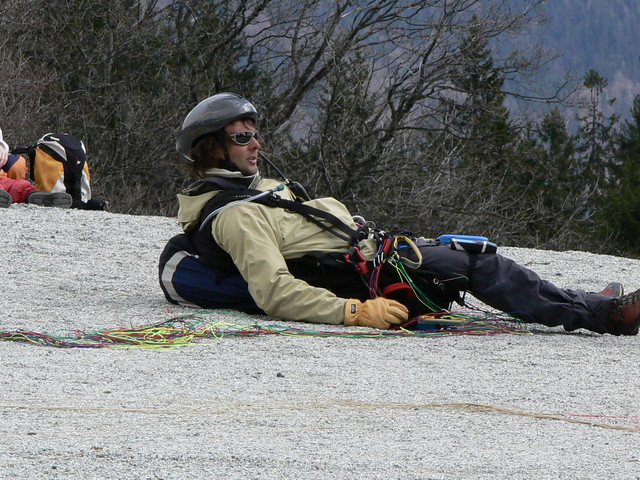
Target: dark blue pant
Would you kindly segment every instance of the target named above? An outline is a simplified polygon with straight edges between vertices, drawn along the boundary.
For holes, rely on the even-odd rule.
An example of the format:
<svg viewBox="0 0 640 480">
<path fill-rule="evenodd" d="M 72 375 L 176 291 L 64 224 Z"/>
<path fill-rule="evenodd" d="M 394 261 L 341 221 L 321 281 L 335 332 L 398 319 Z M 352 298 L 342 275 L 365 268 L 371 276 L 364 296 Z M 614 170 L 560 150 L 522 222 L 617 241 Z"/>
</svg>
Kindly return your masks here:
<svg viewBox="0 0 640 480">
<path fill-rule="evenodd" d="M 527 322 L 553 326 L 563 325 L 564 329 L 570 331 L 581 328 L 600 333 L 606 333 L 605 325 L 611 305 L 611 299 L 603 295 L 578 290 L 562 289 L 547 281 L 542 279 L 534 272 L 499 254 L 469 254 L 463 251 L 454 250 L 445 245 L 420 246 L 424 267 L 439 274 L 445 278 L 452 278 L 458 276 L 467 276 L 469 280 L 468 292 L 484 303 L 496 309 L 510 314 Z"/>
</svg>

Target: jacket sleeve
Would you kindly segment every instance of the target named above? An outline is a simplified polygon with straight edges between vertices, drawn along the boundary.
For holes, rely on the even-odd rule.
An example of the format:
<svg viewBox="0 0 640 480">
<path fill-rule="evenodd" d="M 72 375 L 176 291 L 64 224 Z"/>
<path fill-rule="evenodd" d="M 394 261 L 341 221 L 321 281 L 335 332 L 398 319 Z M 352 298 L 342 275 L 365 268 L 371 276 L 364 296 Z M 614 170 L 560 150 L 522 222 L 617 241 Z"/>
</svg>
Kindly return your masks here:
<svg viewBox="0 0 640 480">
<path fill-rule="evenodd" d="M 5 164 L 6 163 L 9 152 L 9 148 L 7 144 L 3 140 L 2 131 L 0 128 L 0 168 L 2 168 Z"/>
<path fill-rule="evenodd" d="M 337 324 L 343 323 L 346 299 L 338 297 L 328 290 L 311 286 L 302 280 L 297 279 L 291 275 L 281 252 L 283 240 L 278 223 L 282 217 L 272 212 L 280 210 L 257 204 L 248 203 L 222 211 L 213 223 L 212 230 L 214 237 L 221 247 L 230 254 L 236 265 L 249 286 L 249 290 L 257 305 L 271 316 L 294 320 L 318 323 Z"/>
</svg>

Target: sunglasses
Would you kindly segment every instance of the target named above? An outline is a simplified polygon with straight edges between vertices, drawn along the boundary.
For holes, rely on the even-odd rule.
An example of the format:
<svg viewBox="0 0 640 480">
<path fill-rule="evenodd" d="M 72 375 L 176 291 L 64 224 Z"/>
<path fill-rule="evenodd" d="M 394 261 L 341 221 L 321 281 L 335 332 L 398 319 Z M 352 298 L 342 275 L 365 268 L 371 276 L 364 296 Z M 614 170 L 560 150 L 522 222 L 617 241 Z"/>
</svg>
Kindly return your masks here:
<svg viewBox="0 0 640 480">
<path fill-rule="evenodd" d="M 244 132 L 238 132 L 229 134 L 229 136 L 234 143 L 238 145 L 244 146 L 249 144 L 254 137 L 257 141 L 259 137 L 259 132 L 257 131 L 254 132 L 250 131 L 246 131 Z"/>
</svg>

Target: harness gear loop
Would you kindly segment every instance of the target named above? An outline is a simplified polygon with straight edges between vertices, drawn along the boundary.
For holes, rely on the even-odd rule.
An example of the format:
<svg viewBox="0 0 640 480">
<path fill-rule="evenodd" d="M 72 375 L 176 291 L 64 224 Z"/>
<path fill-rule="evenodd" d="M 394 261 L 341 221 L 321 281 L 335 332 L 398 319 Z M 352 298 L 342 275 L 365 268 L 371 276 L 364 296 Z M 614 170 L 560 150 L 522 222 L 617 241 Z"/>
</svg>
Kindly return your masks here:
<svg viewBox="0 0 640 480">
<path fill-rule="evenodd" d="M 356 245 L 352 245 L 349 250 L 344 256 L 346 263 L 350 264 L 361 276 L 368 285 L 370 297 L 375 298 L 381 294 L 378 288 L 378 280 L 382 267 L 387 260 L 396 254 L 394 248 L 394 238 L 389 232 L 375 232 L 374 235 L 378 248 L 375 256 L 372 261 L 367 261 L 362 254 L 360 248 Z M 364 227 L 357 231 L 361 234 L 367 234 L 368 228 Z"/>
</svg>

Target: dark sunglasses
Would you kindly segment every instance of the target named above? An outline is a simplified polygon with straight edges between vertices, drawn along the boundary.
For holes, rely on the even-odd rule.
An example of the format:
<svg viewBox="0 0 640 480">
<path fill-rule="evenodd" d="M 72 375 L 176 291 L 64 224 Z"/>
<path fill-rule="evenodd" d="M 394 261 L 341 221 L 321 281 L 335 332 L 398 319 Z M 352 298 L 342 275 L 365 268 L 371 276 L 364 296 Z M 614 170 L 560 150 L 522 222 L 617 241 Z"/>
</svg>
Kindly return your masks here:
<svg viewBox="0 0 640 480">
<path fill-rule="evenodd" d="M 229 136 L 234 143 L 238 145 L 244 146 L 249 144 L 254 137 L 257 141 L 259 137 L 259 132 L 257 131 L 254 132 L 250 131 L 246 131 L 244 132 L 238 132 L 229 134 Z"/>
</svg>

